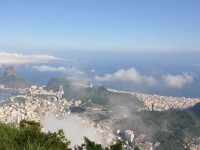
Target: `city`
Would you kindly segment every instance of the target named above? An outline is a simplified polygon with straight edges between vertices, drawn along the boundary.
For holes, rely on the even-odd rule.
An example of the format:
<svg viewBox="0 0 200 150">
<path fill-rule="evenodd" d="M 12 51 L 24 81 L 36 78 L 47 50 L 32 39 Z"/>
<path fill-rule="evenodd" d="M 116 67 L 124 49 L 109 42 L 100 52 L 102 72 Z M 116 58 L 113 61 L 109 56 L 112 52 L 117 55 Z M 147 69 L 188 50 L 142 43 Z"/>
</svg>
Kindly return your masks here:
<svg viewBox="0 0 200 150">
<path fill-rule="evenodd" d="M 111 107 L 104 107 L 100 106 L 94 107 L 88 107 L 85 103 L 89 103 L 90 101 L 84 103 L 83 104 L 81 100 L 67 100 L 61 96 L 64 94 L 63 86 L 60 84 L 58 92 L 49 91 L 45 90 L 45 86 L 31 86 L 30 88 L 22 89 L 18 89 L 18 95 L 13 96 L 8 99 L 10 100 L 1 101 L 0 106 L 0 122 L 12 125 L 18 127 L 19 123 L 22 119 L 28 120 L 32 120 L 42 123 L 44 118 L 52 115 L 58 119 L 63 120 L 73 117 L 81 124 L 86 124 L 86 116 L 90 123 L 86 125 L 91 125 L 96 128 L 96 132 L 103 138 L 97 142 L 105 146 L 109 145 L 110 143 L 115 144 L 119 140 L 123 140 L 125 144 L 124 145 L 124 149 L 132 149 L 136 145 L 142 149 L 153 150 L 161 144 L 159 142 L 153 143 L 147 141 L 144 134 L 137 135 L 129 129 L 123 130 L 119 128 L 113 128 L 116 123 L 122 119 L 127 117 L 125 114 L 121 115 L 112 111 Z M 145 104 L 146 108 L 138 108 L 138 111 L 146 110 L 149 111 L 164 111 L 168 109 L 178 109 L 182 110 L 193 106 L 200 101 L 200 99 L 192 99 L 173 97 L 166 97 L 162 96 L 145 94 L 120 91 L 109 89 L 108 90 L 112 92 L 131 94 L 134 95 L 141 101 Z M 86 111 L 82 113 L 72 113 L 69 107 L 83 107 Z M 126 111 L 132 107 L 124 105 L 119 106 L 121 111 Z M 191 143 L 190 148 L 194 147 L 198 149 L 200 146 L 195 145 Z M 49 131 L 45 128 L 45 124 L 41 124 L 43 125 L 43 131 Z M 8 90 L 13 90 L 8 88 L 4 89 L 3 85 L 1 85 L 1 89 Z M 82 85 L 80 86 L 89 87 L 86 85 Z"/>
</svg>

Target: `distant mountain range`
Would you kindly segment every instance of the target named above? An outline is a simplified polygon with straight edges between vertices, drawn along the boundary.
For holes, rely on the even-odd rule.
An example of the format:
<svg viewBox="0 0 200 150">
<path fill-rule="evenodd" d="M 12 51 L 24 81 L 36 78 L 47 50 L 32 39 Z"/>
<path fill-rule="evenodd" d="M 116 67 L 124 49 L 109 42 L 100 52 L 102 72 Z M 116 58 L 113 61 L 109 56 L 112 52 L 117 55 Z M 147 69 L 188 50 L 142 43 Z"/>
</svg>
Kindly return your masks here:
<svg viewBox="0 0 200 150">
<path fill-rule="evenodd" d="M 5 88 L 23 89 L 29 87 L 30 87 L 30 85 L 28 81 L 21 77 L 17 76 L 15 71 L 14 67 L 10 66 L 6 68 L 4 75 L 4 77 L 0 78 L 0 83 L 2 86 L 3 84 Z"/>
</svg>

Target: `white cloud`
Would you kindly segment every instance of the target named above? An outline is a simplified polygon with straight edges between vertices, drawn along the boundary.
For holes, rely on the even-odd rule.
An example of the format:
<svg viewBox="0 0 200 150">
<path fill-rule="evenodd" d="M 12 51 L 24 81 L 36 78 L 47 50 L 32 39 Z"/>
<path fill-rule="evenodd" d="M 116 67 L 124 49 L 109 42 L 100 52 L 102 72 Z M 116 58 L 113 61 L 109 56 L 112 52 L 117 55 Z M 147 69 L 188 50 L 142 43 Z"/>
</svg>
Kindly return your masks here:
<svg viewBox="0 0 200 150">
<path fill-rule="evenodd" d="M 163 80 L 166 85 L 170 87 L 177 88 L 181 89 L 179 88 L 181 88 L 186 84 L 192 83 L 193 82 L 193 78 L 192 76 L 185 73 L 184 73 L 180 75 L 172 75 L 170 74 L 163 76 Z"/>
<path fill-rule="evenodd" d="M 43 54 L 26 55 L 22 54 L 6 52 L 0 52 L 0 65 L 10 65 L 29 64 L 40 63 L 44 62 L 53 61 L 61 60 L 63 59 L 54 56 Z"/>
<path fill-rule="evenodd" d="M 34 66 L 32 67 L 38 71 L 43 72 L 65 72 L 66 70 L 66 68 L 62 67 L 54 67 L 43 65 L 41 66 Z"/>
<path fill-rule="evenodd" d="M 61 66 L 62 67 L 55 67 L 44 65 L 40 65 L 42 66 L 33 66 L 33 70 L 34 69 L 41 72 L 64 72 L 70 75 L 76 76 L 78 75 L 82 75 L 85 73 L 81 71 L 74 67 L 70 68 L 66 68 Z"/>
<path fill-rule="evenodd" d="M 96 128 L 91 125 L 90 121 L 86 118 L 82 118 L 82 119 L 72 114 L 65 120 L 60 120 L 54 117 L 53 115 L 47 116 L 44 118 L 43 122 L 45 129 L 52 132 L 56 132 L 60 129 L 63 129 L 67 138 L 71 141 L 70 147 L 73 148 L 73 146 L 78 145 L 76 144 L 81 145 L 83 142 L 84 144 L 84 138 L 85 136 L 95 142 L 103 141 L 102 136 L 97 132 Z"/>
<path fill-rule="evenodd" d="M 71 67 L 73 68 L 67 68 L 67 70 L 65 70 L 69 73 L 67 74 L 76 75 L 83 75 L 84 73 L 84 72 L 80 70 L 75 67 Z"/>
<path fill-rule="evenodd" d="M 135 68 L 130 68 L 126 70 L 122 69 L 119 70 L 112 74 L 105 74 L 103 77 L 95 76 L 95 79 L 98 81 L 123 81 L 130 82 L 128 81 L 139 83 L 143 82 L 148 84 L 149 85 L 153 85 L 157 83 L 157 81 L 154 77 L 148 76 L 144 76 L 139 73 Z"/>
</svg>

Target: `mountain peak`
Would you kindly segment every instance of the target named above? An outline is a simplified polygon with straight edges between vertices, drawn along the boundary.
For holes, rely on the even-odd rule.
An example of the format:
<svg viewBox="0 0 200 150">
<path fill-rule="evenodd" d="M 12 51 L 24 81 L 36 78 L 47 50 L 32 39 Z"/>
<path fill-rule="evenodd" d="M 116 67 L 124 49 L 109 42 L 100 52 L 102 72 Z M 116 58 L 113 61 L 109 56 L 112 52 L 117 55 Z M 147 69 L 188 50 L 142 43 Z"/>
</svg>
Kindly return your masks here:
<svg viewBox="0 0 200 150">
<path fill-rule="evenodd" d="M 4 85 L 5 88 L 23 89 L 24 89 L 30 86 L 30 85 L 24 78 L 17 76 L 15 70 L 13 66 L 8 66 L 10 67 L 7 67 L 3 78 L 0 78 L 0 84 Z"/>
<path fill-rule="evenodd" d="M 15 70 L 13 66 L 9 66 L 8 68 L 7 66 L 5 73 L 4 72 L 4 77 L 15 76 L 16 76 Z"/>
</svg>

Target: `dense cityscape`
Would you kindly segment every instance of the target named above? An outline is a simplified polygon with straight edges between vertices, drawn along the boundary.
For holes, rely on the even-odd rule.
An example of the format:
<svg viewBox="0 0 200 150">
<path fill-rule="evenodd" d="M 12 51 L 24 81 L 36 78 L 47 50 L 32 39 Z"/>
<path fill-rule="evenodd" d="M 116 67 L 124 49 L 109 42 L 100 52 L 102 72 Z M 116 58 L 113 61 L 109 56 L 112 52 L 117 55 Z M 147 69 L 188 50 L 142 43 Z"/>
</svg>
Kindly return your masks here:
<svg viewBox="0 0 200 150">
<path fill-rule="evenodd" d="M 96 128 L 96 132 L 104 138 L 97 142 L 105 146 L 111 143 L 116 143 L 117 140 L 122 140 L 125 142 L 124 149 L 132 149 L 136 144 L 140 148 L 150 150 L 154 149 L 160 145 L 160 142 L 153 143 L 146 141 L 144 134 L 136 135 L 133 130 L 127 129 L 126 130 L 116 129 L 113 130 L 113 125 L 118 121 L 122 119 L 127 116 L 120 115 L 116 113 L 112 113 L 111 109 L 107 107 L 89 107 L 84 103 L 88 103 L 90 100 L 83 103 L 82 100 L 68 100 L 62 97 L 64 93 L 63 87 L 61 84 L 57 93 L 52 90 L 46 91 L 44 86 L 41 87 L 37 86 L 31 86 L 30 88 L 22 89 L 18 89 L 18 95 L 12 96 L 7 100 L 1 101 L 0 112 L 0 122 L 13 125 L 18 127 L 19 123 L 22 119 L 31 120 L 38 122 L 42 122 L 45 117 L 52 115 L 58 119 L 64 120 L 71 117 L 75 118 L 82 124 L 86 123 L 85 116 L 89 119 L 90 125 Z M 193 106 L 200 101 L 200 99 L 194 98 L 195 99 L 189 98 L 170 97 L 137 93 L 128 92 L 109 89 L 109 91 L 119 93 L 131 94 L 137 97 L 141 101 L 145 104 L 146 108 L 139 108 L 138 111 L 144 110 L 153 111 L 164 111 L 170 109 L 185 109 Z M 70 107 L 80 107 L 86 110 L 84 113 L 75 113 L 71 112 Z M 132 109 L 125 104 L 120 106 L 123 111 L 127 109 Z M 109 118 L 99 119 L 96 116 L 99 115 L 110 116 Z M 12 89 L 5 88 L 1 84 L 1 90 L 12 91 Z M 199 148 L 199 146 L 191 144 L 190 147 L 194 147 Z M 43 125 L 43 131 L 47 131 L 44 123 Z M 88 85 L 80 85 L 86 87 Z"/>
</svg>

